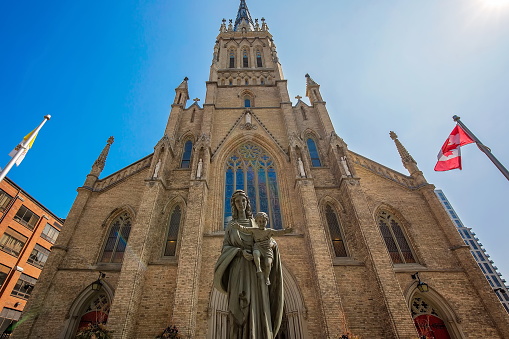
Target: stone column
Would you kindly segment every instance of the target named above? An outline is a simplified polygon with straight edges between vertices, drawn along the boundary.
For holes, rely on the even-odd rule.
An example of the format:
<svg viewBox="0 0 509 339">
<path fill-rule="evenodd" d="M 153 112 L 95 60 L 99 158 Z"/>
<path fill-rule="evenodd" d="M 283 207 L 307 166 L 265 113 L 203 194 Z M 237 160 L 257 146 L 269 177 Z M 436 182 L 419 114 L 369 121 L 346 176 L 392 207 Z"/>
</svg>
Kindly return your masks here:
<svg viewBox="0 0 509 339">
<path fill-rule="evenodd" d="M 335 278 L 330 250 L 329 241 L 321 221 L 318 202 L 313 182 L 311 179 L 297 179 L 297 189 L 302 200 L 302 205 L 304 209 L 305 222 L 307 226 L 304 230 L 308 241 L 314 267 L 314 275 L 318 288 L 318 292 L 322 300 L 321 307 L 324 330 L 323 334 L 325 338 L 338 338 L 346 328 L 344 313 L 340 297 Z"/>
<path fill-rule="evenodd" d="M 118 285 L 115 291 L 115 295 L 108 318 L 108 325 L 113 331 L 113 339 L 136 339 L 135 329 L 137 316 L 143 290 L 144 278 L 145 273 L 150 256 L 150 249 L 154 240 L 152 238 L 158 223 L 158 219 L 161 209 L 161 200 L 164 190 L 163 184 L 157 180 L 151 180 L 146 182 L 147 186 L 143 194 L 139 208 L 130 233 L 124 257 Z"/>
<path fill-rule="evenodd" d="M 202 180 L 192 180 L 189 192 L 189 196 L 187 204 L 185 222 L 182 228 L 177 275 L 177 282 L 175 294 L 175 300 L 171 319 L 171 323 L 176 325 L 185 338 L 195 338 L 198 297 L 199 283 L 202 256 L 201 251 L 203 240 L 203 232 L 206 215 L 205 208 L 208 191 L 206 181 Z"/>
<path fill-rule="evenodd" d="M 355 215 L 368 255 L 368 260 L 367 265 L 370 261 L 372 266 L 367 268 L 373 270 L 377 280 L 379 290 L 385 303 L 385 307 L 388 315 L 388 320 L 395 338 L 402 338 L 409 339 L 418 337 L 416 329 L 407 304 L 393 268 L 392 261 L 386 248 L 385 243 L 380 233 L 379 228 L 374 219 L 373 214 L 369 207 L 364 193 L 358 178 L 352 178 L 350 179 L 344 179 L 341 184 L 342 193 L 347 195 L 346 201 L 350 201 L 352 209 Z"/>
</svg>

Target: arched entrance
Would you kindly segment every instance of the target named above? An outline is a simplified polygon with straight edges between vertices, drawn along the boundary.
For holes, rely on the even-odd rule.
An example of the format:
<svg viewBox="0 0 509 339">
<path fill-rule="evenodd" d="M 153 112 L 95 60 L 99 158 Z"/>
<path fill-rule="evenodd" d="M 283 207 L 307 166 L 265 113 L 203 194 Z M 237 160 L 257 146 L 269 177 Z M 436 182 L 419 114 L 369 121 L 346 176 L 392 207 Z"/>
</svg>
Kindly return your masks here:
<svg viewBox="0 0 509 339">
<path fill-rule="evenodd" d="M 113 290 L 103 279 L 101 289 L 97 291 L 93 290 L 91 285 L 84 289 L 74 301 L 69 311 L 69 315 L 64 324 L 64 327 L 59 338 L 64 339 L 70 339 L 75 337 L 78 330 L 86 328 L 89 324 L 98 323 L 106 324 L 107 321 L 111 303 L 113 299 Z"/>
<path fill-rule="evenodd" d="M 409 306 L 415 325 L 420 337 L 428 339 L 459 339 L 464 338 L 460 329 L 458 320 L 454 312 L 438 293 L 430 288 L 429 292 L 421 293 L 415 290 L 410 300 Z"/>
<path fill-rule="evenodd" d="M 295 280 L 288 270 L 283 265 L 284 295 L 285 299 L 283 321 L 279 332 L 275 339 L 307 339 L 306 309 L 303 302 L 302 297 Z M 209 319 L 207 335 L 207 339 L 228 339 L 229 317 L 227 296 L 213 288 L 211 295 Z"/>
</svg>

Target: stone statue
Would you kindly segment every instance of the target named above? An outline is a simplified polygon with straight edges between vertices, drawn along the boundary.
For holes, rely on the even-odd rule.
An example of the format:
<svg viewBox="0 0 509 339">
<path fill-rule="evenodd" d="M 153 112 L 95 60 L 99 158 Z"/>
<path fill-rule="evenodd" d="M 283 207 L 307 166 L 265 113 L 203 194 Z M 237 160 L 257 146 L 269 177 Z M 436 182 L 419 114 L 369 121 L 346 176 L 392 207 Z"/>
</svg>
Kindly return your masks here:
<svg viewBox="0 0 509 339">
<path fill-rule="evenodd" d="M 199 162 L 197 168 L 197 169 L 196 177 L 199 179 L 201 178 L 203 169 L 203 162 L 201 158 L 200 157 Z"/>
<path fill-rule="evenodd" d="M 306 173 L 305 172 L 303 163 L 300 157 L 299 157 L 297 161 L 298 165 L 299 173 L 302 178 L 305 178 L 306 177 Z"/>
<path fill-rule="evenodd" d="M 257 227 L 246 227 L 242 226 L 236 222 L 232 223 L 232 227 L 245 233 L 252 235 L 254 241 L 253 252 L 254 262 L 257 269 L 257 273 L 264 273 L 265 277 L 266 285 L 270 285 L 270 275 L 273 259 L 273 249 L 276 243 L 272 236 L 278 234 L 284 234 L 293 232 L 291 228 L 287 228 L 283 230 L 267 229 L 266 226 L 269 220 L 268 215 L 264 212 L 258 212 L 255 217 L 255 222 Z M 261 268 L 261 260 L 262 256 L 264 260 L 264 269 Z"/>
<path fill-rule="evenodd" d="M 160 172 L 161 163 L 161 159 L 159 159 L 155 167 L 154 171 L 153 178 L 157 178 L 158 176 L 159 170 Z"/>
<path fill-rule="evenodd" d="M 346 160 L 346 156 L 344 156 L 340 158 L 340 161 L 345 171 L 345 174 L 350 177 L 352 176 L 352 175 L 348 167 L 347 161 Z"/>
<path fill-rule="evenodd" d="M 246 228 L 253 228 L 258 226 L 253 218 L 249 199 L 245 192 L 237 189 L 231 197 L 232 219 L 226 227 L 222 250 L 214 270 L 214 287 L 221 292 L 227 294 L 228 306 L 230 320 L 229 339 L 274 339 L 278 332 L 281 325 L 284 301 L 282 269 L 278 247 L 276 241 L 264 240 L 270 245 L 273 252 L 272 267 L 269 273 L 270 286 L 266 284 L 266 280 L 263 274 L 257 272 L 257 268 L 253 261 L 254 257 L 253 252 L 255 241 L 252 235 L 238 230 L 233 225 L 237 224 Z"/>
</svg>

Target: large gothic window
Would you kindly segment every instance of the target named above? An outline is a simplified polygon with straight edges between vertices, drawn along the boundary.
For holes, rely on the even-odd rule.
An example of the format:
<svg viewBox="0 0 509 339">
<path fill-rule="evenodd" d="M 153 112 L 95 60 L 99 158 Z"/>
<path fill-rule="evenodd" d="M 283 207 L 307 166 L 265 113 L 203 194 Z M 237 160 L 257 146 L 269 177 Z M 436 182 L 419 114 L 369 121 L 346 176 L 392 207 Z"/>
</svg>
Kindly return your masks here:
<svg viewBox="0 0 509 339">
<path fill-rule="evenodd" d="M 225 184 L 224 223 L 225 227 L 232 217 L 230 199 L 234 191 L 238 189 L 244 190 L 249 196 L 253 212 L 255 213 L 260 211 L 267 212 L 269 216 L 269 227 L 276 229 L 282 229 L 282 223 L 278 191 L 277 175 L 273 160 L 267 152 L 259 146 L 249 143 L 240 146 L 228 159 L 226 165 Z"/>
<path fill-rule="evenodd" d="M 262 56 L 260 51 L 258 49 L 256 52 L 256 57 L 257 67 L 261 67 L 263 66 L 262 61 Z"/>
<path fill-rule="evenodd" d="M 307 141 L 308 150 L 310 155 L 311 161 L 313 167 L 321 167 L 321 163 L 315 141 L 311 138 L 308 138 Z"/>
<path fill-rule="evenodd" d="M 193 146 L 192 141 L 189 140 L 185 142 L 184 148 L 181 163 L 181 168 L 190 168 L 191 159 L 192 151 Z"/>
<path fill-rule="evenodd" d="M 249 67 L 248 54 L 247 50 L 243 50 L 243 67 L 245 68 Z"/>
<path fill-rule="evenodd" d="M 122 213 L 113 221 L 110 230 L 100 261 L 100 262 L 105 263 L 121 263 L 123 259 L 131 229 L 131 218 L 128 213 Z"/>
<path fill-rule="evenodd" d="M 414 263 L 416 262 L 409 245 L 398 221 L 391 215 L 385 211 L 382 211 L 379 215 L 378 222 L 382 235 L 392 260 L 394 264 L 409 263 Z"/>
<path fill-rule="evenodd" d="M 334 251 L 336 257 L 346 257 L 347 255 L 345 246 L 340 226 L 337 215 L 333 208 L 327 204 L 325 208 L 325 214 Z"/>
<path fill-rule="evenodd" d="M 174 208 L 171 214 L 169 224 L 168 234 L 167 235 L 164 256 L 175 256 L 176 252 L 178 237 L 179 230 L 182 217 L 181 207 L 178 205 L 174 207 Z"/>
<path fill-rule="evenodd" d="M 235 50 L 230 50 L 229 53 L 229 68 L 235 68 Z"/>
</svg>

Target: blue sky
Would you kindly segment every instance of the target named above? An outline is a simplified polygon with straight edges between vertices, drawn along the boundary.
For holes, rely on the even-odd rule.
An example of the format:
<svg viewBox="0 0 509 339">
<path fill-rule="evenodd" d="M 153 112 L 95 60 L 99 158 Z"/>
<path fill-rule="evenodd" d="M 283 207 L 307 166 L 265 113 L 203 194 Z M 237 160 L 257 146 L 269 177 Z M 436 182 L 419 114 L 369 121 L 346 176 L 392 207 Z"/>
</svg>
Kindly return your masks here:
<svg viewBox="0 0 509 339">
<path fill-rule="evenodd" d="M 464 171 L 433 172 L 438 150 L 454 126 L 451 116 L 457 114 L 505 165 L 509 167 L 509 151 L 505 137 L 509 126 L 509 7 L 508 0 L 382 0 L 348 1 L 341 0 L 291 1 L 247 0 L 253 18 L 265 17 L 275 40 L 291 96 L 305 95 L 305 73 L 319 83 L 337 132 L 348 144 L 350 149 L 398 171 L 405 172 L 388 132 L 394 130 L 416 160 L 428 181 L 443 189 L 464 223 L 473 228 L 504 276 L 509 278 L 508 246 L 509 222 L 505 213 L 509 183 L 473 144 L 462 148 Z M 147 1 L 54 1 L 5 1 L 0 4 L 0 65 L 0 116 L 2 120 L 2 141 L 0 145 L 0 167 L 8 163 L 10 150 L 49 113 L 53 116 L 43 129 L 23 163 L 9 173 L 9 177 L 59 216 L 66 216 L 85 177 L 110 135 L 115 138 L 103 175 L 110 174 L 151 153 L 164 130 L 175 89 L 186 75 L 190 78 L 190 96 L 203 99 L 215 40 L 222 18 L 236 18 L 238 0 L 194 1 L 155 0 Z"/>
</svg>

